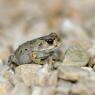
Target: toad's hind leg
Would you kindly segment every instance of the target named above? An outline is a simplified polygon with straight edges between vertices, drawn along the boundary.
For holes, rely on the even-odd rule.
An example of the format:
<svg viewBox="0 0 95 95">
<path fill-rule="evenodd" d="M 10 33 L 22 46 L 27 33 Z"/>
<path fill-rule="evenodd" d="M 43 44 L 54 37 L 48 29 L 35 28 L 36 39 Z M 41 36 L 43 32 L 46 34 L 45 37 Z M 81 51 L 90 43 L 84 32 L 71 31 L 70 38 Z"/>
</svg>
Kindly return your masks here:
<svg viewBox="0 0 95 95">
<path fill-rule="evenodd" d="M 16 55 L 10 55 L 8 61 L 8 66 L 10 66 L 12 64 L 17 65 L 17 60 L 15 56 Z"/>
<path fill-rule="evenodd" d="M 8 68 L 11 69 L 14 71 L 15 71 L 15 67 L 17 67 L 18 66 L 16 57 L 14 56 L 16 55 L 10 55 L 8 60 L 8 64 L 6 64 L 10 67 Z"/>
</svg>

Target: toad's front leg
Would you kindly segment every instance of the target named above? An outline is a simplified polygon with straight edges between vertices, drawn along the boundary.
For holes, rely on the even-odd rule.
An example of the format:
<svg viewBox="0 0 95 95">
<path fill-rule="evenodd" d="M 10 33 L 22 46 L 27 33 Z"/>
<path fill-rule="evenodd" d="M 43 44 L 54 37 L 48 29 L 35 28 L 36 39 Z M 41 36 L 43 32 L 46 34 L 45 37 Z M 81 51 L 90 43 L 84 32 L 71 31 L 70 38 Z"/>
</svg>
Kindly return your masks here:
<svg viewBox="0 0 95 95">
<path fill-rule="evenodd" d="M 52 55 L 52 52 L 46 53 L 48 52 L 42 51 L 35 51 L 37 52 L 33 52 L 28 55 L 30 55 L 30 59 L 35 63 L 40 64 L 45 64 L 45 62 L 48 58 L 48 57 Z"/>
</svg>

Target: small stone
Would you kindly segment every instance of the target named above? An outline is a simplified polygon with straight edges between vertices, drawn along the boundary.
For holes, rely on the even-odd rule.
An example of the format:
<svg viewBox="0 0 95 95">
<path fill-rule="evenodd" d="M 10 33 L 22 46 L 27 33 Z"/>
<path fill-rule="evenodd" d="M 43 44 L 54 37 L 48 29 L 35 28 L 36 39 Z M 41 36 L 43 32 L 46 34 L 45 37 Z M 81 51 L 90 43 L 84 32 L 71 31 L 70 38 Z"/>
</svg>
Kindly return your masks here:
<svg viewBox="0 0 95 95">
<path fill-rule="evenodd" d="M 52 86 L 57 84 L 57 78 L 58 72 L 56 70 L 52 71 L 50 70 L 49 65 L 46 64 L 42 66 L 37 64 L 25 64 L 23 65 L 22 65 L 16 68 L 16 76 L 21 82 L 21 80 L 25 82 L 24 83 L 28 86 L 36 85 L 40 86 L 51 85 Z"/>
<path fill-rule="evenodd" d="M 42 91 L 42 87 L 38 86 L 36 86 L 32 88 L 32 92 L 31 95 L 41 95 Z"/>
<path fill-rule="evenodd" d="M 9 93 L 12 89 L 13 87 L 10 82 L 5 79 L 1 76 L 0 77 L 0 95 L 7 95 L 7 93 Z"/>
<path fill-rule="evenodd" d="M 55 89 L 56 91 L 55 87 L 57 86 L 42 86 L 44 87 L 38 86 L 34 86 L 36 87 L 33 87 L 31 95 L 55 95 Z"/>
<path fill-rule="evenodd" d="M 25 84 L 25 85 L 30 86 L 34 85 L 36 76 L 36 73 L 40 70 L 41 66 L 42 65 L 32 64 L 23 64 L 25 65 L 21 65 L 16 68 L 16 74 L 17 78 L 21 79 Z"/>
<path fill-rule="evenodd" d="M 93 69 L 94 68 L 88 67 L 80 67 L 83 69 L 87 71 L 88 73 L 88 77 L 85 79 L 88 80 L 95 81 L 95 73 Z"/>
<path fill-rule="evenodd" d="M 11 82 L 11 84 L 13 84 L 14 78 L 15 77 L 14 74 L 13 70 L 9 69 L 9 67 L 7 66 L 5 66 L 0 74 L 7 80 Z"/>
<path fill-rule="evenodd" d="M 86 66 L 88 63 L 90 57 L 88 52 L 80 46 L 72 46 L 67 49 L 63 63 L 64 64 L 78 66 Z"/>
<path fill-rule="evenodd" d="M 35 83 L 36 85 L 45 86 L 46 85 L 51 86 L 55 86 L 57 83 L 57 78 L 58 72 L 56 70 L 52 71 L 50 70 L 49 72 L 49 68 L 47 68 L 44 64 L 43 68 L 42 68 L 37 72 L 35 78 L 36 76 L 35 81 L 36 79 Z"/>
<path fill-rule="evenodd" d="M 58 81 L 58 71 L 54 70 L 56 71 L 52 71 L 50 74 L 50 76 L 48 76 L 48 84 L 46 85 L 52 86 L 56 86 Z"/>
<path fill-rule="evenodd" d="M 61 93 L 63 95 L 68 95 L 70 90 L 71 90 L 72 86 L 72 83 L 68 82 L 70 81 L 59 80 L 58 85 L 57 83 L 56 93 L 59 95 L 61 95 L 58 93 Z"/>
<path fill-rule="evenodd" d="M 7 66 L 3 68 L 3 69 L 0 73 L 4 78 L 9 79 L 10 77 L 9 67 Z"/>
<path fill-rule="evenodd" d="M 72 95 L 95 95 L 95 81 L 93 82 L 94 81 L 89 81 L 85 80 L 87 81 L 84 80 L 83 82 L 83 80 L 79 82 L 72 86 L 72 88 L 69 94 Z"/>
<path fill-rule="evenodd" d="M 67 66 L 63 65 L 65 66 L 60 66 L 58 69 L 58 76 L 60 79 L 72 81 L 78 81 L 82 79 L 86 79 L 88 76 L 88 72 L 85 70 L 79 67 L 75 66 L 69 66 L 65 65 Z"/>
<path fill-rule="evenodd" d="M 62 93 L 57 93 L 54 95 L 65 95 Z"/>
<path fill-rule="evenodd" d="M 44 88 L 41 95 L 55 95 L 56 88 L 55 87 L 57 86 L 48 86 L 44 87 Z"/>
<path fill-rule="evenodd" d="M 9 95 L 30 95 L 30 91 L 28 87 L 23 83 L 18 83 L 20 84 L 16 84 L 14 88 Z"/>
<path fill-rule="evenodd" d="M 90 72 L 93 72 L 93 69 L 90 67 L 81 67 L 81 68 Z"/>
</svg>

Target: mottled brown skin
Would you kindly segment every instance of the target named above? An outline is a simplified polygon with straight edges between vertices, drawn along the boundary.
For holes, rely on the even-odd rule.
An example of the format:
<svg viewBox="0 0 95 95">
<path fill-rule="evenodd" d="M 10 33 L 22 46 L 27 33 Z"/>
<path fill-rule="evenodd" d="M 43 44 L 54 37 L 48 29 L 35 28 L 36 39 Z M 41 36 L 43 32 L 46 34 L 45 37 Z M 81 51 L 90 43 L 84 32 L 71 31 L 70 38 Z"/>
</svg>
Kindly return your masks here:
<svg viewBox="0 0 95 95">
<path fill-rule="evenodd" d="M 53 59 L 57 59 L 55 58 L 54 58 L 56 54 L 55 50 L 56 51 L 58 52 L 58 47 L 60 43 L 60 40 L 56 33 L 52 33 L 46 36 L 40 37 L 36 39 L 29 41 L 26 42 L 19 46 L 16 51 L 15 51 L 13 55 L 10 56 L 8 61 L 8 65 L 12 65 L 17 66 L 23 64 L 29 64 L 33 62 L 34 63 L 40 64 L 44 64 L 46 60 L 48 60 L 50 57 L 51 55 Z"/>
</svg>

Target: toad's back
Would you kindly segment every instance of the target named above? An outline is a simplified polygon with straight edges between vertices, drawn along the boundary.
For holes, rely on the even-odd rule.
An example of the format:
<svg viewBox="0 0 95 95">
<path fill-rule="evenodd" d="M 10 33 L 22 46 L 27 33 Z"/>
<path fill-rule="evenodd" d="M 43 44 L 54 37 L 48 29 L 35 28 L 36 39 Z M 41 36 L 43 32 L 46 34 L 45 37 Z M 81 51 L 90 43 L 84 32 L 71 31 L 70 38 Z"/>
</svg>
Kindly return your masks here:
<svg viewBox="0 0 95 95">
<path fill-rule="evenodd" d="M 34 41 L 30 40 L 32 41 L 27 41 L 27 42 L 23 44 L 18 47 L 14 54 L 15 54 L 15 56 L 18 62 L 16 63 L 21 63 L 22 64 L 26 63 L 30 63 L 31 61 L 29 57 L 29 53 L 32 52 L 32 42 Z"/>
</svg>

